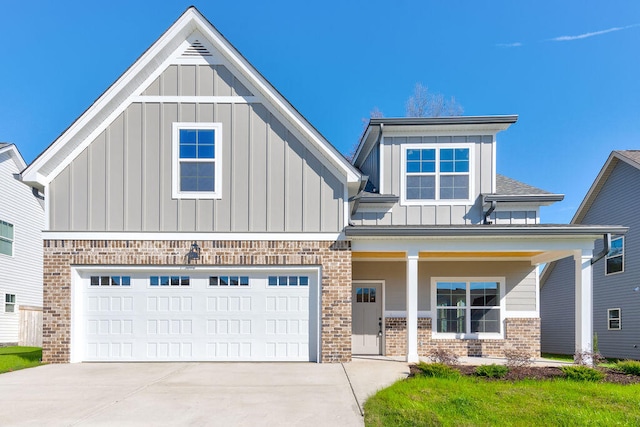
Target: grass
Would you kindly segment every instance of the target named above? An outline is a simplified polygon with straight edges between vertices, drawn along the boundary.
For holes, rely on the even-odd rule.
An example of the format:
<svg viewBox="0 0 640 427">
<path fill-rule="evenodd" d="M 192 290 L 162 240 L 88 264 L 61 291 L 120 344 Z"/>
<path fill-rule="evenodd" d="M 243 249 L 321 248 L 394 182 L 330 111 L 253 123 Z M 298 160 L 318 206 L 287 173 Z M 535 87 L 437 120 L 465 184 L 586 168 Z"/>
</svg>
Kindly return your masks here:
<svg viewBox="0 0 640 427">
<path fill-rule="evenodd" d="M 604 383 L 581 382 L 566 380 L 542 381 L 527 380 L 515 382 L 489 381 L 471 377 L 449 378 L 415 377 L 400 381 L 369 398 L 365 404 L 365 425 L 370 426 L 513 426 L 540 425 L 552 426 L 561 425 L 640 425 L 640 385 L 621 385 Z"/>
<path fill-rule="evenodd" d="M 0 347 L 0 373 L 3 373 L 37 366 L 41 365 L 42 353 L 42 349 L 38 347 L 30 347 L 13 346 L 9 347 Z"/>
<path fill-rule="evenodd" d="M 574 359 L 573 355 L 558 354 L 548 353 L 542 353 L 541 356 L 543 358 L 562 362 L 573 363 Z M 615 368 L 616 362 L 620 359 L 610 358 L 604 362 L 597 365 L 600 367 Z"/>
</svg>

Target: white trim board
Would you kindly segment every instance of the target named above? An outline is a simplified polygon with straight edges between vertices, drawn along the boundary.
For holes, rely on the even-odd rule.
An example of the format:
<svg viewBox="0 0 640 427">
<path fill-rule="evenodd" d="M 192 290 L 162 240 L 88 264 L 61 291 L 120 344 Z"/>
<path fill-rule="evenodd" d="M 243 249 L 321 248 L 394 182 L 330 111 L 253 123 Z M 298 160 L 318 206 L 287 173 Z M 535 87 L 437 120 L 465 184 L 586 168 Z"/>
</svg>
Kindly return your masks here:
<svg viewBox="0 0 640 427">
<path fill-rule="evenodd" d="M 43 240 L 142 240 L 146 241 L 159 240 L 208 240 L 227 241 L 231 240 L 260 241 L 334 241 L 345 240 L 345 236 L 341 233 L 229 233 L 193 232 L 89 232 L 51 231 L 42 231 Z"/>
</svg>

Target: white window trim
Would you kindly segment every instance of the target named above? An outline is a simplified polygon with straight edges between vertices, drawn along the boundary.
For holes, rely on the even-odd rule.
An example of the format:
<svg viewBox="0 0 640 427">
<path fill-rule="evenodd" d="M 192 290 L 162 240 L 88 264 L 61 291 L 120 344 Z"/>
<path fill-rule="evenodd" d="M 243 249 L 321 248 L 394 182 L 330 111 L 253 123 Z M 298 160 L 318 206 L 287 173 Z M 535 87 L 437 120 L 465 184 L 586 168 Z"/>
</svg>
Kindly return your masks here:
<svg viewBox="0 0 640 427">
<path fill-rule="evenodd" d="M 11 257 L 15 256 L 14 255 L 15 233 L 15 226 L 14 224 L 3 220 L 1 221 L 11 226 L 13 233 L 13 239 L 10 239 L 6 237 L 2 236 L 0 236 L 0 240 L 5 241 L 10 243 L 11 251 L 11 253 L 9 254 L 0 253 L 0 256 Z"/>
<path fill-rule="evenodd" d="M 604 265 L 605 276 L 607 276 L 619 274 L 623 273 L 625 270 L 625 241 L 624 236 L 617 236 L 619 237 L 612 238 L 611 241 L 612 243 L 617 240 L 622 240 L 622 252 L 618 255 L 612 256 L 611 258 L 608 254 L 605 258 L 605 267 Z M 608 260 L 619 256 L 622 257 L 622 270 L 616 272 L 608 273 L 607 270 L 607 264 Z"/>
<path fill-rule="evenodd" d="M 619 308 L 611 308 L 607 310 L 607 329 L 610 330 L 620 330 L 622 329 L 621 318 L 621 309 Z M 617 328 L 611 328 L 610 324 L 610 320 L 615 320 L 615 318 L 611 319 L 609 316 L 612 310 L 613 311 L 615 310 L 619 311 L 618 312 L 618 316 L 617 318 L 619 327 Z"/>
<path fill-rule="evenodd" d="M 223 146 L 222 123 L 218 123 L 208 122 L 204 123 L 188 122 L 174 122 L 172 126 L 172 197 L 175 199 L 221 199 L 222 195 L 222 174 Z M 214 185 L 216 189 L 212 192 L 192 192 L 180 191 L 180 176 L 179 137 L 179 131 L 184 129 L 211 130 L 215 130 L 214 151 L 214 157 L 213 162 L 215 166 Z"/>
<path fill-rule="evenodd" d="M 431 284 L 432 328 L 432 338 L 437 339 L 504 339 L 504 324 L 506 308 L 505 299 L 505 290 L 506 282 L 505 277 L 431 277 Z M 500 303 L 497 307 L 500 311 L 500 333 L 464 333 L 460 334 L 454 333 L 438 333 L 436 324 L 437 320 L 437 282 L 470 282 L 498 282 L 500 289 Z M 467 286 L 467 302 L 470 294 L 469 286 Z M 472 308 L 469 306 L 464 306 L 465 310 Z M 471 322 L 469 316 L 467 322 Z"/>
<path fill-rule="evenodd" d="M 414 205 L 443 205 L 474 204 L 475 186 L 475 144 L 471 143 L 449 143 L 445 144 L 435 143 L 421 143 L 419 144 L 401 144 L 400 148 L 401 154 L 400 185 L 400 189 L 401 197 L 400 204 L 409 206 Z M 406 179 L 407 175 L 406 168 L 406 152 L 411 149 L 434 149 L 437 151 L 436 158 L 435 186 L 436 198 L 427 200 L 415 199 L 406 199 Z M 442 173 L 439 171 L 440 165 L 439 149 L 455 149 L 457 148 L 464 148 L 469 149 L 469 199 L 439 199 L 440 187 L 440 177 Z"/>
</svg>

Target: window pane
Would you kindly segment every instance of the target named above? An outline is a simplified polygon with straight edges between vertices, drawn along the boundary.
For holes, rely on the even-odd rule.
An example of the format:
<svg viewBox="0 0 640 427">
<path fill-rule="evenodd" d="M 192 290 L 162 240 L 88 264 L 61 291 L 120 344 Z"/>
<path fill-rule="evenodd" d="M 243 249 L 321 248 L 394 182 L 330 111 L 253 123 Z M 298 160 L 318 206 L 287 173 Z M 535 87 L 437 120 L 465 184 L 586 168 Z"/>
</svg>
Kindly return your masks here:
<svg viewBox="0 0 640 427">
<path fill-rule="evenodd" d="M 623 271 L 623 256 L 619 256 L 612 258 L 608 258 L 606 261 L 606 273 L 609 274 L 615 273 Z"/>
<path fill-rule="evenodd" d="M 102 276 L 100 280 L 101 286 L 109 286 L 110 284 L 110 277 L 108 276 Z"/>
<path fill-rule="evenodd" d="M 437 311 L 437 332 L 450 333 L 464 333 L 466 320 L 465 315 L 465 309 L 445 309 L 439 308 Z"/>
<path fill-rule="evenodd" d="M 214 146 L 212 145 L 199 145 L 198 148 L 198 158 L 213 159 L 214 157 Z"/>
<path fill-rule="evenodd" d="M 0 254 L 8 255 L 12 255 L 12 243 L 8 241 L 0 239 Z"/>
<path fill-rule="evenodd" d="M 198 142 L 201 146 L 202 144 L 213 145 L 214 143 L 214 137 L 215 131 L 212 129 L 209 129 L 205 130 L 198 130 Z"/>
<path fill-rule="evenodd" d="M 215 187 L 215 181 L 214 177 L 215 173 L 215 164 L 212 162 L 181 162 L 180 167 L 180 191 L 214 191 Z"/>
<path fill-rule="evenodd" d="M 268 285 L 271 286 L 276 286 L 277 284 L 277 277 L 275 276 L 269 276 L 268 279 Z"/>
<path fill-rule="evenodd" d="M 431 161 L 435 161 L 435 154 L 436 150 L 434 149 L 422 149 L 421 152 L 421 159 L 424 161 L 430 160 Z"/>
<path fill-rule="evenodd" d="M 240 279 L 240 286 L 248 286 L 249 284 L 249 280 L 248 276 L 241 276 Z"/>
<path fill-rule="evenodd" d="M 437 282 L 437 304 L 439 307 L 446 306 L 454 306 L 464 307 L 466 304 L 466 283 L 462 282 Z"/>
<path fill-rule="evenodd" d="M 304 276 L 300 276 L 302 277 L 299 277 L 299 285 L 302 286 L 308 286 L 308 277 Z"/>
<path fill-rule="evenodd" d="M 421 172 L 430 173 L 435 173 L 436 166 L 435 165 L 435 161 L 423 161 L 421 167 Z"/>
<path fill-rule="evenodd" d="M 622 254 L 623 244 L 623 238 L 619 238 L 615 239 L 612 239 L 611 244 L 610 250 L 607 256 L 611 257 L 616 256 Z"/>
<path fill-rule="evenodd" d="M 184 276 L 180 278 L 181 284 L 181 286 L 189 286 L 190 284 L 190 278 L 188 277 L 184 277 Z"/>
<path fill-rule="evenodd" d="M 500 313 L 499 309 L 471 309 L 471 333 L 482 333 L 486 332 L 493 333 L 500 333 Z"/>
<path fill-rule="evenodd" d="M 223 276 L 219 277 L 219 285 L 222 286 L 228 286 L 228 280 L 229 280 L 227 276 Z"/>
<path fill-rule="evenodd" d="M 287 286 L 287 277 L 285 276 L 279 276 L 278 282 L 279 286 Z"/>
<path fill-rule="evenodd" d="M 468 194 L 469 192 L 468 187 L 469 177 L 466 175 L 442 175 L 440 181 L 440 199 L 468 199 Z"/>
<path fill-rule="evenodd" d="M 620 317 L 619 314 L 619 310 L 609 310 L 609 318 L 612 319 L 616 319 Z"/>
<path fill-rule="evenodd" d="M 13 228 L 13 224 L 4 221 L 0 221 L 0 236 L 9 240 L 13 240 L 14 236 Z"/>
<path fill-rule="evenodd" d="M 158 286 L 159 284 L 159 278 L 156 276 L 151 276 L 150 279 L 150 286 Z"/>
<path fill-rule="evenodd" d="M 99 277 L 97 276 L 91 276 L 90 281 L 90 285 L 93 286 L 98 286 L 99 284 Z"/>
<path fill-rule="evenodd" d="M 120 277 L 118 276 L 112 276 L 111 279 L 111 285 L 114 286 L 119 286 L 120 284 Z"/>
<path fill-rule="evenodd" d="M 182 129 L 180 131 L 180 144 L 184 143 L 188 143 L 195 144 L 196 142 L 196 130 Z"/>
<path fill-rule="evenodd" d="M 362 297 L 363 291 L 363 289 L 361 288 L 356 288 L 356 302 L 362 302 L 363 300 L 363 295 Z"/>
<path fill-rule="evenodd" d="M 435 176 L 407 176 L 407 190 L 406 195 L 407 199 L 435 199 Z"/>
<path fill-rule="evenodd" d="M 370 288 L 363 288 L 363 302 L 368 303 L 369 301 L 369 292 Z"/>
<path fill-rule="evenodd" d="M 209 286 L 218 286 L 218 277 L 216 276 L 210 276 L 209 279 Z"/>
<path fill-rule="evenodd" d="M 375 303 L 376 301 L 376 289 L 374 288 L 370 288 L 370 295 L 369 300 L 371 303 Z"/>
<path fill-rule="evenodd" d="M 169 286 L 169 284 L 170 278 L 167 276 L 161 276 L 160 279 L 160 285 L 163 286 Z"/>
<path fill-rule="evenodd" d="M 418 161 L 421 160 L 421 154 L 420 150 L 410 149 L 408 151 L 407 149 L 406 159 L 407 161 L 414 160 Z"/>
<path fill-rule="evenodd" d="M 298 284 L 298 277 L 296 276 L 289 276 L 289 286 L 297 286 Z"/>
<path fill-rule="evenodd" d="M 610 320 L 609 323 L 609 328 L 612 329 L 620 329 L 620 321 L 618 320 Z"/>
<path fill-rule="evenodd" d="M 413 173 L 420 172 L 420 162 L 407 162 L 407 170 L 405 170 L 409 173 Z"/>
<path fill-rule="evenodd" d="M 180 158 L 196 158 L 196 145 L 186 144 L 180 144 Z"/>
<path fill-rule="evenodd" d="M 440 159 L 441 161 L 445 161 L 454 160 L 454 150 L 452 149 L 441 149 L 440 152 Z"/>
<path fill-rule="evenodd" d="M 481 307 L 482 306 L 490 307 L 491 306 L 499 306 L 499 282 L 471 282 L 470 284 L 471 306 Z"/>
</svg>

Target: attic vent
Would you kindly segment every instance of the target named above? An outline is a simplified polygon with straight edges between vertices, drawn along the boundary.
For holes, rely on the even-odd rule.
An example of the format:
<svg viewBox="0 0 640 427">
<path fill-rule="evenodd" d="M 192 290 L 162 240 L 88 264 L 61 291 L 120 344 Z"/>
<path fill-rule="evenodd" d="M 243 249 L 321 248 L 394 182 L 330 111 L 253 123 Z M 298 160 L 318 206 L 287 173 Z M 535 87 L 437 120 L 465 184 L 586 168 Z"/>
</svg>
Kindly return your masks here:
<svg viewBox="0 0 640 427">
<path fill-rule="evenodd" d="M 191 44 L 184 52 L 182 55 L 183 58 L 202 56 L 212 56 L 208 49 L 201 44 L 198 40 L 194 40 Z"/>
</svg>

